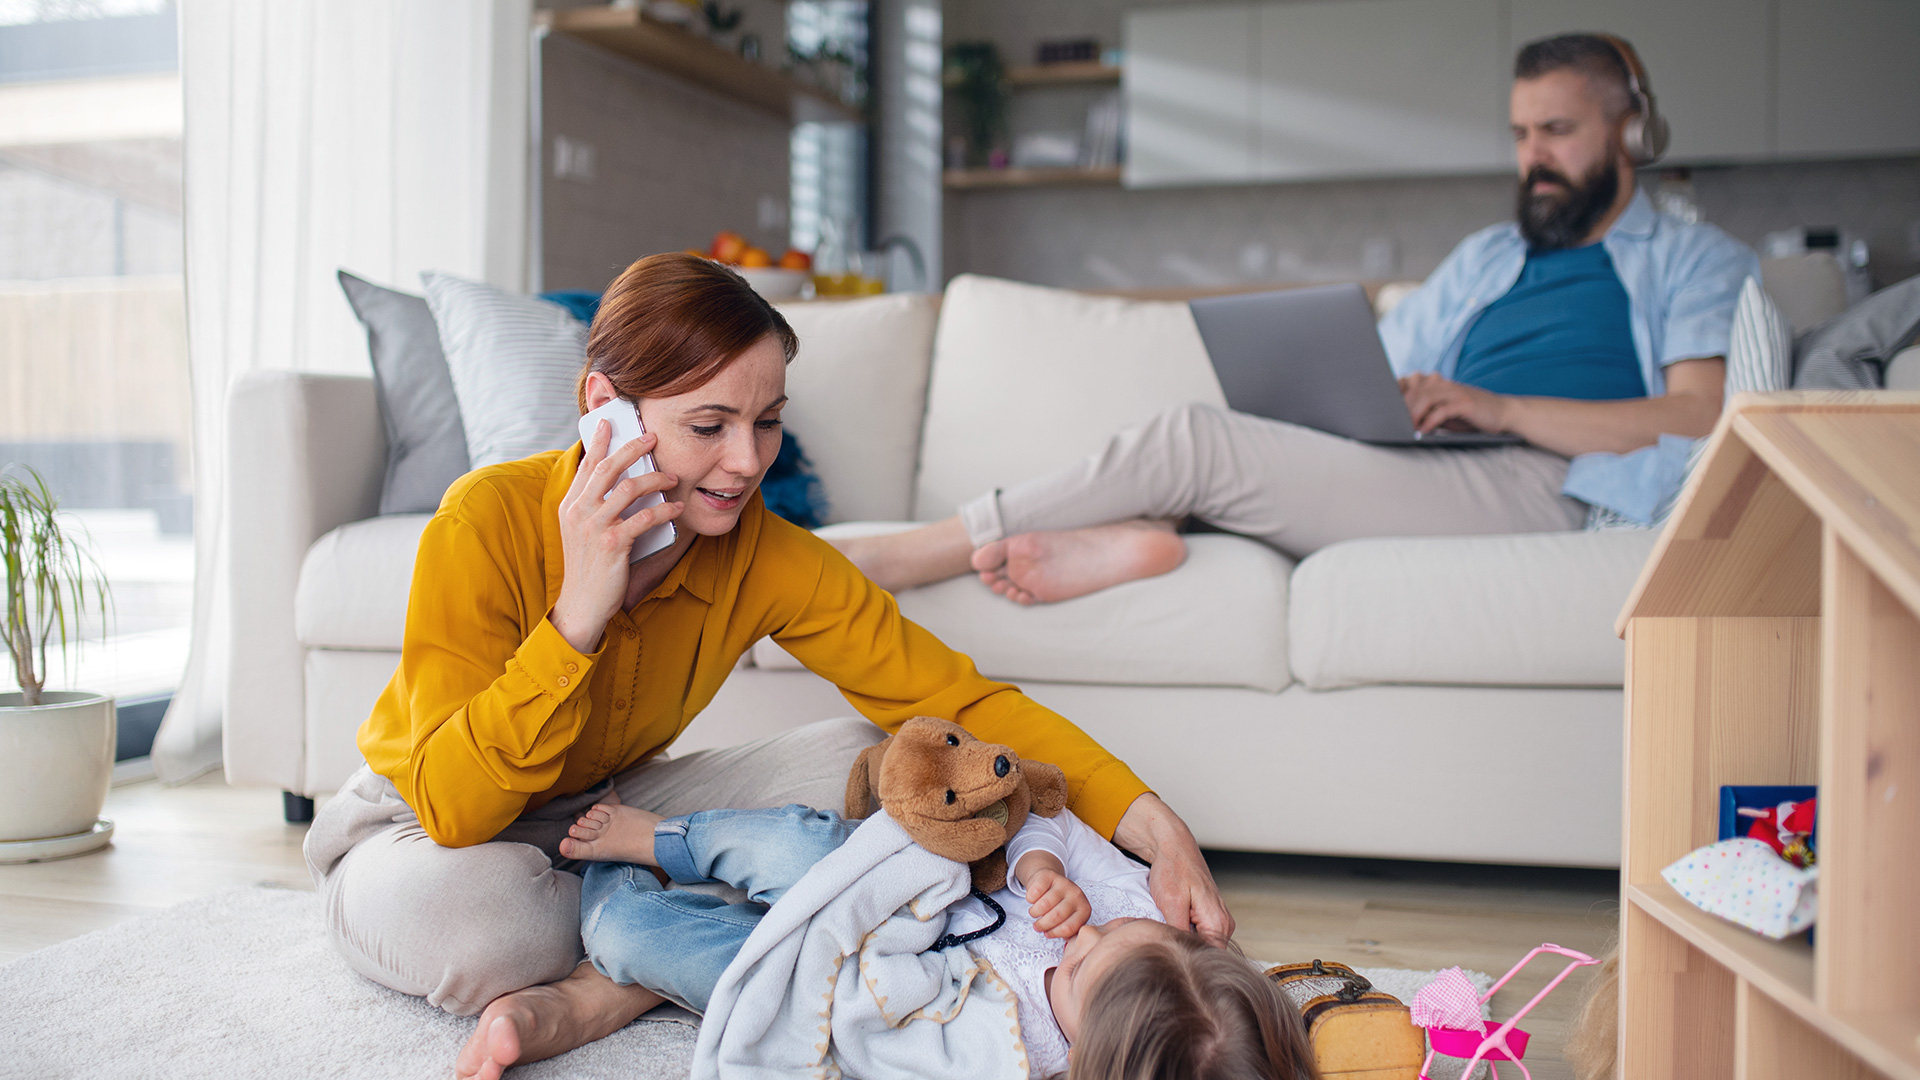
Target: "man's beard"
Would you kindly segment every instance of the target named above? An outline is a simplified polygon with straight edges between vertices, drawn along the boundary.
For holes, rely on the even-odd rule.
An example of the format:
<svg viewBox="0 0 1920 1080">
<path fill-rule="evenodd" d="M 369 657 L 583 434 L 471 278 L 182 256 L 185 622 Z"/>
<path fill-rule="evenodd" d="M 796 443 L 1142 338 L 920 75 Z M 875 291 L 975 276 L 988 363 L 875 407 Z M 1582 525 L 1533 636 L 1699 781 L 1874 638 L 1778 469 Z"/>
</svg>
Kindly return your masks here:
<svg viewBox="0 0 1920 1080">
<path fill-rule="evenodd" d="M 1517 217 L 1520 230 L 1531 249 L 1545 251 L 1565 249 L 1582 244 L 1594 225 L 1611 207 L 1619 191 L 1619 169 L 1615 162 L 1605 161 L 1585 176 L 1580 184 L 1574 184 L 1564 176 L 1544 166 L 1535 166 L 1522 180 L 1518 188 Z M 1535 194 L 1531 187 L 1539 180 L 1554 181 L 1564 188 L 1564 192 Z"/>
</svg>

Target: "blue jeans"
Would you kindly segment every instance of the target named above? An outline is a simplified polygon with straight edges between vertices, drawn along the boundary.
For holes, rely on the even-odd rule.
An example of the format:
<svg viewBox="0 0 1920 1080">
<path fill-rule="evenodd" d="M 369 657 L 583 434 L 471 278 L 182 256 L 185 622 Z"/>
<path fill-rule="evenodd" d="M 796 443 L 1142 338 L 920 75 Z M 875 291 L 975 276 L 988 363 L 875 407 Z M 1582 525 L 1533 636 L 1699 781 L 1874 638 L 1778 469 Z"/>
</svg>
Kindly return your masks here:
<svg viewBox="0 0 1920 1080">
<path fill-rule="evenodd" d="M 581 923 L 584 948 L 597 969 L 618 984 L 639 984 L 695 1011 L 704 1012 L 719 978 L 767 910 L 820 859 L 844 843 L 856 826 L 836 813 L 791 804 L 781 809 L 707 811 L 662 820 L 653 835 L 656 862 L 678 884 L 724 882 L 748 893 L 747 902 L 730 903 L 709 894 L 663 888 L 649 869 L 634 864 L 599 862 L 586 865 L 581 896 Z"/>
</svg>

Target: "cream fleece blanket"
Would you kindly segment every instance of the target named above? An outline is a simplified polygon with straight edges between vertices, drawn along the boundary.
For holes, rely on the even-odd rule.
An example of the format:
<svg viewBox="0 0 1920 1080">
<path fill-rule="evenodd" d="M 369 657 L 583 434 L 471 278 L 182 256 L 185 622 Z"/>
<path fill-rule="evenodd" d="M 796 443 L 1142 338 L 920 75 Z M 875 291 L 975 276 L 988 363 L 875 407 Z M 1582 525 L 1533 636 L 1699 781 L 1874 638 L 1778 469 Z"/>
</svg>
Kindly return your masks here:
<svg viewBox="0 0 1920 1080">
<path fill-rule="evenodd" d="M 924 851 L 883 811 L 863 823 L 844 845 L 817 864 L 771 908 L 723 975 L 711 998 L 694 1055 L 694 1080 L 753 1080 L 802 1076 L 859 1080 L 1027 1080 L 1028 1070 L 1012 989 L 962 945 L 927 952 L 946 931 L 947 907 L 970 892 L 967 866 Z"/>
</svg>

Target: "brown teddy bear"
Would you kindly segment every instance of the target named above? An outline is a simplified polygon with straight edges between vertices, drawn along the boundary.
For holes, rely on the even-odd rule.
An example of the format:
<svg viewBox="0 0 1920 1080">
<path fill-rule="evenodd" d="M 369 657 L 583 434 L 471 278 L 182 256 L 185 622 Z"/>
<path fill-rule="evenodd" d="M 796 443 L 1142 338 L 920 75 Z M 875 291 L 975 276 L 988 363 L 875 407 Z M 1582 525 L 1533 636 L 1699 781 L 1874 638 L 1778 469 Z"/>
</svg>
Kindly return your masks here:
<svg viewBox="0 0 1920 1080">
<path fill-rule="evenodd" d="M 849 819 L 867 817 L 874 797 L 915 841 L 934 854 L 969 864 L 974 887 L 987 894 L 1004 886 L 1008 872 L 1005 845 L 1025 823 L 1030 811 L 1052 818 L 1067 805 L 1067 783 L 1062 769 L 1046 763 L 1024 762 L 1007 746 L 983 742 L 956 723 L 929 717 L 916 717 L 905 722 L 896 734 L 861 751 L 849 776 L 845 812 Z"/>
</svg>

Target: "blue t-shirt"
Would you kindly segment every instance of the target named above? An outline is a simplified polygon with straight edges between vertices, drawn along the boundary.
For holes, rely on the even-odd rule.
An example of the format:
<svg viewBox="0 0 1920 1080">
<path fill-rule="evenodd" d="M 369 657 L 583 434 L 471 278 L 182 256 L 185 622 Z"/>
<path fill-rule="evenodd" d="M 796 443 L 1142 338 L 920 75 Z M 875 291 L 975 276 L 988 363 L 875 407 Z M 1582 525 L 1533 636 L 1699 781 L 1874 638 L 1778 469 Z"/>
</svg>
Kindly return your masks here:
<svg viewBox="0 0 1920 1080">
<path fill-rule="evenodd" d="M 1638 398 L 1648 396 L 1631 332 L 1629 298 L 1602 243 L 1577 248 L 1528 253 L 1518 280 L 1506 294 L 1488 306 L 1467 330 L 1453 376 L 1456 381 L 1500 394 L 1597 400 Z"/>
</svg>

